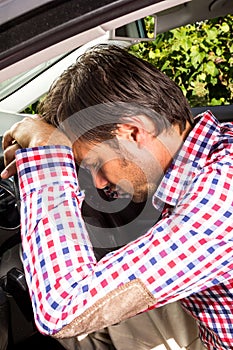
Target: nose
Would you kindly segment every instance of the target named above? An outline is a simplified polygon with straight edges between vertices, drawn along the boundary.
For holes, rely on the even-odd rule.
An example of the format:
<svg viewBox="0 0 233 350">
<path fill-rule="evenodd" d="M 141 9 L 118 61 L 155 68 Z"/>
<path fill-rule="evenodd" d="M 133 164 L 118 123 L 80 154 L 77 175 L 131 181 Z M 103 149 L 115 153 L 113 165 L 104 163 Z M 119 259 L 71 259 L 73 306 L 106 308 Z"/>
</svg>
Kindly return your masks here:
<svg viewBox="0 0 233 350">
<path fill-rule="evenodd" d="M 91 173 L 93 180 L 93 182 L 96 188 L 100 189 L 104 189 L 105 187 L 109 185 L 109 182 L 104 175 L 101 170 L 96 171 L 92 170 L 91 169 Z"/>
</svg>

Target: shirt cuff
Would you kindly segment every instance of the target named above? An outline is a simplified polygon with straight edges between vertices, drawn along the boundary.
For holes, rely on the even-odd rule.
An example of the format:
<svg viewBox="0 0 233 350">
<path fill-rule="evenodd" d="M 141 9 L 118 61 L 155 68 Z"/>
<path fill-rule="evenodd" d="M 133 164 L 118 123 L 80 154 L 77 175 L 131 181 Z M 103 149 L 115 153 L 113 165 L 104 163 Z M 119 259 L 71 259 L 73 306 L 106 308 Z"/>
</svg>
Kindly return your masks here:
<svg viewBox="0 0 233 350">
<path fill-rule="evenodd" d="M 70 147 L 57 145 L 58 146 L 44 146 L 22 149 L 17 150 L 16 155 L 16 162 L 19 179 L 19 184 L 22 196 L 39 188 L 41 188 L 58 183 L 61 184 L 73 184 L 75 188 L 77 185 L 77 179 L 76 168 L 73 153 Z"/>
</svg>

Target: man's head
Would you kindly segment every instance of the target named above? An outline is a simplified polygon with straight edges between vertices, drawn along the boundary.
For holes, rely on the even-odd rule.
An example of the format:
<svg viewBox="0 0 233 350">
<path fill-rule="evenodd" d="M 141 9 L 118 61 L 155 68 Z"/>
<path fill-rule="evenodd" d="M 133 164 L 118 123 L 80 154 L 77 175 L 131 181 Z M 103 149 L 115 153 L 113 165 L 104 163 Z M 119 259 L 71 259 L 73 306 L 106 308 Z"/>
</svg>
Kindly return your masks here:
<svg viewBox="0 0 233 350">
<path fill-rule="evenodd" d="M 49 123 L 59 126 L 66 119 L 75 113 L 86 109 L 91 106 L 111 103 L 121 103 L 126 105 L 130 108 L 131 105 L 143 108 L 149 112 L 151 118 L 153 112 L 162 117 L 170 124 L 179 124 L 181 132 L 185 129 L 186 121 L 192 124 L 192 115 L 187 101 L 179 87 L 164 74 L 151 64 L 131 54 L 124 48 L 114 46 L 100 45 L 91 49 L 79 57 L 76 62 L 70 67 L 55 81 L 45 99 L 40 106 L 40 112 Z M 104 124 L 108 125 L 110 131 L 115 126 L 108 124 L 110 115 L 102 115 Z M 113 116 L 119 119 L 115 123 L 119 122 L 122 116 L 117 114 Z M 86 120 L 87 124 L 92 121 Z M 100 139 L 104 136 L 100 134 Z"/>
<path fill-rule="evenodd" d="M 148 194 L 153 192 L 175 152 L 179 147 L 187 129 L 193 122 L 192 116 L 188 103 L 177 85 L 152 65 L 128 53 L 126 49 L 113 46 L 100 45 L 94 48 L 79 57 L 76 63 L 63 73 L 59 79 L 54 83 L 45 99 L 39 107 L 39 113 L 43 115 L 46 121 L 63 129 L 70 137 L 74 144 L 74 153 L 80 165 L 82 163 L 90 169 L 97 187 L 103 187 L 107 184 L 119 184 L 124 190 L 134 194 L 134 199 L 138 201 L 143 199 Z"/>
</svg>

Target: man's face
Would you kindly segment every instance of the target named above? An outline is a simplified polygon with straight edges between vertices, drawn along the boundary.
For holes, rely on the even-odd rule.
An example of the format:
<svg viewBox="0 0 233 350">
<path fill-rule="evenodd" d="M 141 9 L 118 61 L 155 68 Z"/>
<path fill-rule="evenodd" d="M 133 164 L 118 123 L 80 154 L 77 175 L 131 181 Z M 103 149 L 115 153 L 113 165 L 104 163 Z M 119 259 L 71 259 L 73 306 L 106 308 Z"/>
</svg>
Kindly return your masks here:
<svg viewBox="0 0 233 350">
<path fill-rule="evenodd" d="M 92 176 L 94 184 L 97 188 L 102 189 L 109 185 L 113 190 L 114 189 L 119 186 L 122 191 L 131 195 L 133 201 L 138 202 L 144 201 L 153 194 L 163 173 L 160 163 L 157 161 L 148 148 L 140 147 L 134 142 L 128 141 L 123 138 L 118 138 L 116 147 L 111 141 L 100 142 L 96 143 L 78 140 L 74 144 L 73 149 L 76 160 L 80 166 L 89 170 Z"/>
</svg>

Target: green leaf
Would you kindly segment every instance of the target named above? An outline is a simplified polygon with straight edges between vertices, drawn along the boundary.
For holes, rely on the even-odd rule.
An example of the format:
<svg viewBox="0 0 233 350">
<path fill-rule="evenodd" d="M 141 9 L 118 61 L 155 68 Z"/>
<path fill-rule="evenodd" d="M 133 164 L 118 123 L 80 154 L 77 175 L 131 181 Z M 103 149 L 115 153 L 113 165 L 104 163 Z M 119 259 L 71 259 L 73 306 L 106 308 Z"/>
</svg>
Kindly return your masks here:
<svg viewBox="0 0 233 350">
<path fill-rule="evenodd" d="M 211 84 L 214 86 L 218 83 L 218 79 L 214 77 L 211 77 L 210 80 Z"/>
<path fill-rule="evenodd" d="M 216 76 L 219 72 L 214 62 L 212 61 L 208 61 L 208 62 L 203 64 L 204 71 L 208 74 L 212 76 Z"/>
<path fill-rule="evenodd" d="M 216 50 L 216 54 L 217 56 L 221 56 L 223 51 L 222 52 L 222 48 L 221 47 L 217 47 Z"/>
<path fill-rule="evenodd" d="M 223 104 L 225 101 L 225 99 L 223 98 L 218 99 L 214 98 L 211 99 L 211 104 L 212 106 L 219 105 Z"/>
<path fill-rule="evenodd" d="M 151 59 L 155 59 L 156 55 L 156 53 L 151 50 L 149 52 L 149 58 Z"/>
<path fill-rule="evenodd" d="M 170 61 L 168 59 L 163 65 L 161 68 L 162 71 L 166 70 L 169 65 L 170 65 Z"/>
<path fill-rule="evenodd" d="M 198 81 L 205 81 L 206 79 L 206 74 L 204 72 L 200 73 L 197 77 Z"/>
<path fill-rule="evenodd" d="M 226 33 L 227 32 L 231 31 L 230 30 L 230 29 L 229 25 L 225 22 L 223 22 L 221 26 L 221 31 Z"/>
<path fill-rule="evenodd" d="M 208 40 L 212 41 L 216 39 L 218 35 L 218 31 L 216 27 L 215 27 L 211 28 L 211 29 L 207 31 L 207 36 Z"/>
<path fill-rule="evenodd" d="M 233 44 L 231 44 L 229 48 L 231 54 L 232 52 L 233 54 Z"/>
</svg>

